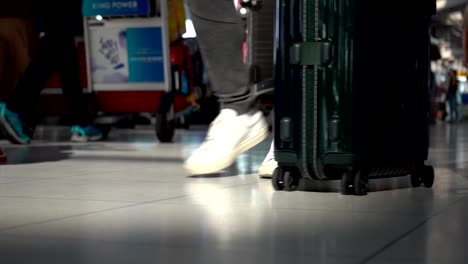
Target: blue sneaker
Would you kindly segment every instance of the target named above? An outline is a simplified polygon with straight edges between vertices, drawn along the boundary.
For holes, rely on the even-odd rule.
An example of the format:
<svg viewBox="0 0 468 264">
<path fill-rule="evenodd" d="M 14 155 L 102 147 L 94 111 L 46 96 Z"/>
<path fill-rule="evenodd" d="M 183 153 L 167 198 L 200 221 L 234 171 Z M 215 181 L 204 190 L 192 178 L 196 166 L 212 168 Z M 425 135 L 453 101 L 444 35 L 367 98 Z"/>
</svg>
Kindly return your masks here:
<svg viewBox="0 0 468 264">
<path fill-rule="evenodd" d="M 72 136 L 71 137 L 71 141 L 76 142 L 81 142 L 98 141 L 102 139 L 103 135 L 102 131 L 98 128 L 94 126 L 90 125 L 86 127 L 76 125 L 71 127 L 71 132 Z"/>
<path fill-rule="evenodd" d="M 11 142 L 15 144 L 29 144 L 31 139 L 24 133 L 25 129 L 22 121 L 17 113 L 10 111 L 5 103 L 0 103 L 0 128 L 4 133 L 4 134 L 8 139 Z"/>
</svg>

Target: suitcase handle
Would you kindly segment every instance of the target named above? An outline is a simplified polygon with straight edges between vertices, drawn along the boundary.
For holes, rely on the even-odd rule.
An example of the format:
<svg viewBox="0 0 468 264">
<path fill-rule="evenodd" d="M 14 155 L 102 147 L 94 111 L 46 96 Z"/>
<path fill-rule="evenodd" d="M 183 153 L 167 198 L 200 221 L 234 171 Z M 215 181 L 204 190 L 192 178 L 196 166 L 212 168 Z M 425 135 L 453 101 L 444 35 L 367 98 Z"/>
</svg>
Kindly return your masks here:
<svg viewBox="0 0 468 264">
<path fill-rule="evenodd" d="M 294 65 L 325 65 L 331 62 L 332 56 L 332 44 L 329 42 L 306 42 L 300 43 L 295 44 L 291 47 L 290 54 L 290 63 Z"/>
</svg>

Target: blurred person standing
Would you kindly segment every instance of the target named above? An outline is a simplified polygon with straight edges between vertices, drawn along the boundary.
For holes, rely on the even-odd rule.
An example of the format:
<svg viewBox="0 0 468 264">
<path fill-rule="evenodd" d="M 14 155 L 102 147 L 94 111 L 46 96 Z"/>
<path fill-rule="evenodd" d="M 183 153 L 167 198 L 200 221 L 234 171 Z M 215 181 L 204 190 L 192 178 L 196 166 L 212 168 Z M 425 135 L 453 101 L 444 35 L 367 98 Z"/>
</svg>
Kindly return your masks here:
<svg viewBox="0 0 468 264">
<path fill-rule="evenodd" d="M 431 124 L 435 124 L 436 123 L 437 115 L 437 106 L 436 102 L 437 94 L 437 86 L 436 84 L 434 72 L 431 71 L 430 74 L 429 91 L 429 95 L 430 115 L 430 122 Z"/>
<path fill-rule="evenodd" d="M 464 17 L 464 60 L 465 66 L 467 66 L 468 68 L 468 4 L 466 4 L 463 17 Z"/>
<path fill-rule="evenodd" d="M 452 69 L 449 73 L 448 86 L 447 95 L 447 99 L 449 104 L 450 112 L 450 117 L 449 121 L 452 122 L 457 122 L 458 120 L 458 88 L 457 71 Z"/>
<path fill-rule="evenodd" d="M 34 50 L 37 46 L 38 40 L 38 36 L 33 19 L 31 0 L 17 0 L 13 1 L 4 1 L 0 10 L 0 101 L 10 97 L 17 83 L 29 64 Z"/>
<path fill-rule="evenodd" d="M 77 16 L 81 16 L 81 9 L 82 1 L 76 0 L 63 1 L 59 0 L 44 0 L 42 1 L 31 1 L 33 13 L 36 22 L 41 24 L 45 30 L 45 36 L 41 39 L 39 49 L 20 80 L 12 96 L 0 104 L 0 127 L 11 142 L 18 144 L 26 144 L 30 142 L 30 138 L 25 132 L 24 119 L 33 109 L 39 98 L 42 89 L 54 70 L 59 70 L 66 106 L 73 125 L 71 129 L 71 141 L 99 141 L 102 137 L 101 131 L 92 125 L 92 121 L 90 117 L 80 82 L 79 69 L 75 39 L 76 24 L 75 20 Z"/>
</svg>

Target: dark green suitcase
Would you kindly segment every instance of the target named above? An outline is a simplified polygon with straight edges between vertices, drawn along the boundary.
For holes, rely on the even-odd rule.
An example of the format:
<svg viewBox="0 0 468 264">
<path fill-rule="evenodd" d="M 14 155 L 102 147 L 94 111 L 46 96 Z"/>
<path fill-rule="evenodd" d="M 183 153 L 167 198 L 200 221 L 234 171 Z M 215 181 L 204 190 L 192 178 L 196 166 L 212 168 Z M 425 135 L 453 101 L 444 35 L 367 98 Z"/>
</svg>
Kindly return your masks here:
<svg viewBox="0 0 468 264">
<path fill-rule="evenodd" d="M 434 169 L 424 164 L 428 158 L 429 140 L 429 123 L 428 84 L 430 67 L 429 50 L 430 39 L 429 32 L 430 18 L 435 12 L 435 0 L 389 1 L 361 0 L 277 0 L 275 91 L 275 156 L 280 166 L 274 173 L 272 181 L 276 190 L 292 191 L 296 189 L 301 178 L 309 178 L 319 180 L 342 180 L 343 194 L 367 195 L 369 179 L 410 175 L 413 187 L 423 184 L 428 188 L 432 187 L 434 180 Z"/>
</svg>

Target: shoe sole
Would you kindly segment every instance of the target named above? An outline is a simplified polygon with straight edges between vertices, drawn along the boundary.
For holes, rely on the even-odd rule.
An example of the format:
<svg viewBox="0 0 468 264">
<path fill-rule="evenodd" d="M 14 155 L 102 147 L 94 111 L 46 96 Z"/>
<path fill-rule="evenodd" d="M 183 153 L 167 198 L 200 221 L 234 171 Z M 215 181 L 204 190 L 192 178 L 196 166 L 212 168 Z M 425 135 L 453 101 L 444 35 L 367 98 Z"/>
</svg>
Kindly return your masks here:
<svg viewBox="0 0 468 264">
<path fill-rule="evenodd" d="M 103 136 L 85 137 L 78 136 L 74 135 L 73 134 L 70 140 L 73 142 L 81 143 L 92 142 L 98 141 L 102 139 L 103 137 Z"/>
<path fill-rule="evenodd" d="M 17 144 L 26 145 L 24 144 L 29 144 L 29 141 L 25 141 L 20 137 L 17 134 L 13 128 L 9 123 L 4 116 L 0 116 L 0 129 L 8 140 L 12 143 Z"/>
<path fill-rule="evenodd" d="M 241 143 L 238 148 L 235 149 L 230 157 L 224 160 L 214 164 L 210 164 L 210 166 L 204 165 L 185 165 L 184 167 L 186 171 L 193 175 L 197 175 L 210 174 L 218 172 L 230 166 L 235 160 L 239 155 L 255 146 L 260 143 L 267 138 L 269 134 L 268 126 L 257 134 L 253 137 Z"/>
</svg>

